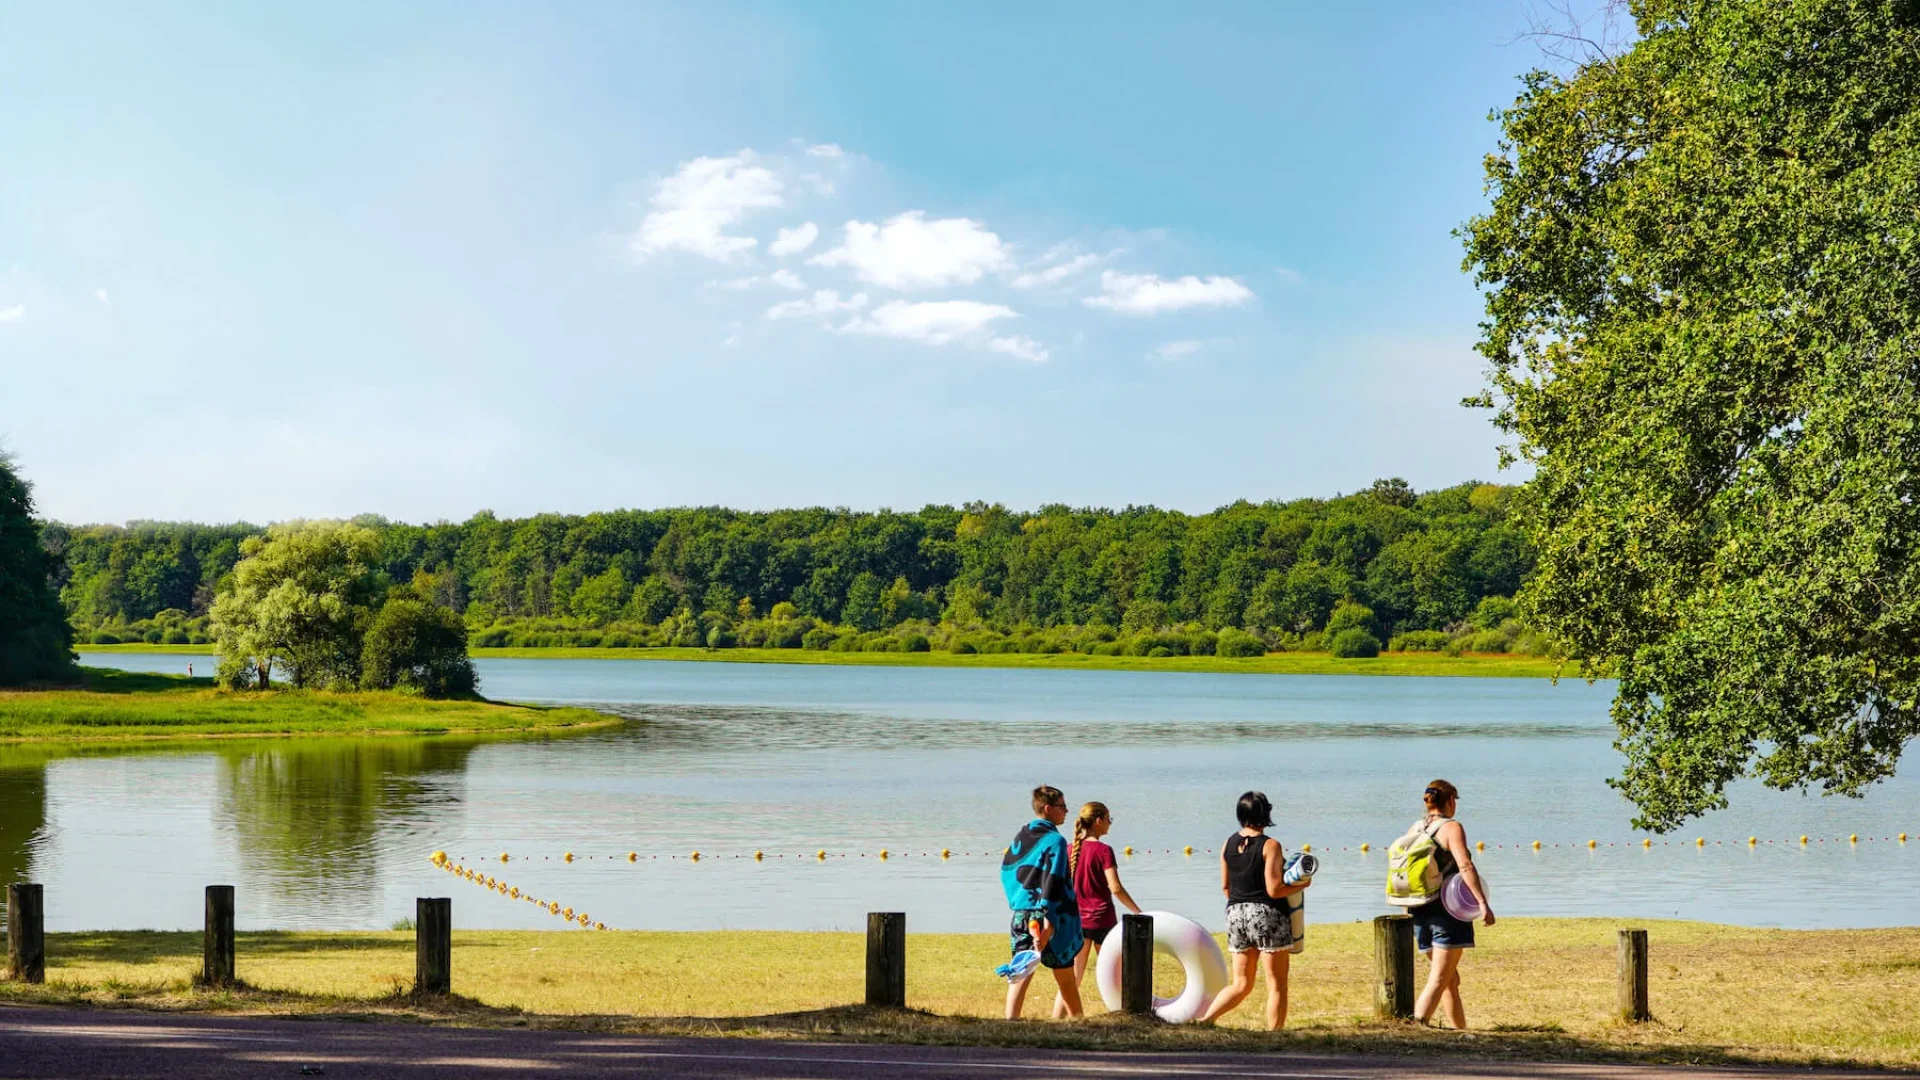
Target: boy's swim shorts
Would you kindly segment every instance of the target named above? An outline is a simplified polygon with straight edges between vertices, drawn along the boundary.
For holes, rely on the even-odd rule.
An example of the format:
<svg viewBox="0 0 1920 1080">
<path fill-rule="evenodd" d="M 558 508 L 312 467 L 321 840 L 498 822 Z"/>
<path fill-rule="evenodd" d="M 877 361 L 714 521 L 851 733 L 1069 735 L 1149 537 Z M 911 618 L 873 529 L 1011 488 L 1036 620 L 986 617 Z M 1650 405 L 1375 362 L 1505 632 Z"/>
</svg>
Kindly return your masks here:
<svg viewBox="0 0 1920 1080">
<path fill-rule="evenodd" d="M 1012 952 L 1016 953 L 1035 948 L 1034 939 L 1029 923 L 1048 919 L 1052 923 L 1053 931 L 1041 956 L 1041 965 L 1055 969 L 1070 968 L 1081 946 L 1082 932 L 1078 914 L 1049 915 L 1044 909 L 1014 910 L 1010 926 L 1010 943 Z"/>
</svg>

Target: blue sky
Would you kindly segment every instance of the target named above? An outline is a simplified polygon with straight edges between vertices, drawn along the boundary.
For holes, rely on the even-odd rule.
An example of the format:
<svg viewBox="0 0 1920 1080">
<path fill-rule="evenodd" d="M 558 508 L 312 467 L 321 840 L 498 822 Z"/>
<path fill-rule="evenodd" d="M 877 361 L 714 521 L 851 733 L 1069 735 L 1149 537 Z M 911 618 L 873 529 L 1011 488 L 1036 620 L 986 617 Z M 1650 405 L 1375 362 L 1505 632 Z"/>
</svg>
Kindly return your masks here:
<svg viewBox="0 0 1920 1080">
<path fill-rule="evenodd" d="M 1153 504 L 1201 511 L 1232 501 L 1333 494 L 1394 474 L 1426 487 L 1495 476 L 1496 431 L 1457 401 L 1481 384 L 1472 344 L 1481 308 L 1451 231 L 1483 205 L 1480 162 L 1496 135 L 1487 118 L 1535 62 L 1524 3 L 1336 5 L 429 4 L 0 4 L 0 430 L 52 518 L 263 520 L 376 513 L 407 520 L 672 505 L 915 507 L 930 502 Z"/>
</svg>

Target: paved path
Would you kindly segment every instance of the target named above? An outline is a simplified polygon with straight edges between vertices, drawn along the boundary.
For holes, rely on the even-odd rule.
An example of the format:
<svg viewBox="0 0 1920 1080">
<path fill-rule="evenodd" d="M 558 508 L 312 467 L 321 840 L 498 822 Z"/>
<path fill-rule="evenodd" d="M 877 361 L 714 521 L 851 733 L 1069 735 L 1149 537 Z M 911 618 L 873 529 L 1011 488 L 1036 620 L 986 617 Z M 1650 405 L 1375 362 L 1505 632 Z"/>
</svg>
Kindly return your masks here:
<svg viewBox="0 0 1920 1080">
<path fill-rule="evenodd" d="M 0 1078 L 191 1077 L 212 1080 L 265 1077 L 392 1078 L 399 1080 L 526 1076 L 573 1080 L 593 1078 L 727 1080 L 776 1077 L 785 1080 L 929 1080 L 933 1078 L 1115 1080 L 1138 1078 L 1240 1078 L 1247 1080 L 1645 1080 L 1690 1077 L 1718 1080 L 1779 1080 L 1787 1073 L 1762 1070 L 1689 1070 L 1647 1066 L 1605 1066 L 1319 1056 L 1308 1054 L 1161 1054 L 1043 1053 L 1037 1051 L 616 1036 L 507 1029 L 426 1028 L 404 1025 L 153 1014 L 32 1007 L 0 1007 Z M 1826 1077 L 1886 1078 L 1884 1073 L 1827 1073 Z"/>
</svg>

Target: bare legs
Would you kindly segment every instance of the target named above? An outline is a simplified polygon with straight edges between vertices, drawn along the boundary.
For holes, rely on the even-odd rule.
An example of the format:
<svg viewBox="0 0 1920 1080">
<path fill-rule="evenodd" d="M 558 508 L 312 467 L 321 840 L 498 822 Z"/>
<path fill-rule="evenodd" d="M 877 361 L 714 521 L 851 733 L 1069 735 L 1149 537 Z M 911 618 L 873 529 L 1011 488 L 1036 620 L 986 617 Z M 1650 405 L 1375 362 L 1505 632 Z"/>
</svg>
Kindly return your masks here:
<svg viewBox="0 0 1920 1080">
<path fill-rule="evenodd" d="M 1076 989 L 1084 984 L 1084 974 L 1089 962 L 1089 958 L 1095 955 L 1097 947 L 1090 938 L 1083 938 L 1081 949 L 1076 955 L 1073 967 L 1073 979 Z M 1069 1014 L 1064 996 L 1058 993 L 1053 1007 L 1052 1017 L 1056 1020 L 1067 1018 Z"/>
<path fill-rule="evenodd" d="M 1065 1007 L 1065 1015 L 1074 1018 L 1082 1017 L 1082 1007 L 1074 967 L 1051 969 L 1057 983 L 1060 1001 Z M 1021 1018 L 1028 988 L 1033 978 L 1030 971 L 1026 976 L 1009 984 L 1005 1017 L 1009 1020 L 1017 1020 Z"/>
<path fill-rule="evenodd" d="M 1285 1025 L 1288 1009 L 1290 953 L 1283 951 L 1259 953 L 1260 963 L 1267 981 L 1266 1021 L 1268 1030 L 1278 1030 Z"/>
<path fill-rule="evenodd" d="M 1257 954 L 1253 951 L 1237 951 L 1230 954 L 1232 980 L 1227 988 L 1221 991 L 1208 1006 L 1199 1019 L 1199 1023 L 1210 1023 L 1235 1008 L 1251 993 L 1254 977 L 1254 970 Z"/>
<path fill-rule="evenodd" d="M 1459 991 L 1459 979 L 1458 968 L 1465 950 L 1435 947 L 1430 952 L 1430 976 L 1416 1004 L 1415 1020 L 1426 1024 L 1443 1004 L 1454 1028 L 1464 1030 L 1467 1025 L 1464 1007 Z"/>
</svg>

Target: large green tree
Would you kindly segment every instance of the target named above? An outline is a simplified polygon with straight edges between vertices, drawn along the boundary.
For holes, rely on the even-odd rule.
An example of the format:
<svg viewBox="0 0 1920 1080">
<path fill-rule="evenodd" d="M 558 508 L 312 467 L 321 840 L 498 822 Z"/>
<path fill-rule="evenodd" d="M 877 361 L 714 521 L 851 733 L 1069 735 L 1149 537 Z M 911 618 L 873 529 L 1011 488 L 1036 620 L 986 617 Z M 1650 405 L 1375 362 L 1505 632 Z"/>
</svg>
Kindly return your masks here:
<svg viewBox="0 0 1920 1080">
<path fill-rule="evenodd" d="M 296 687 L 350 687 L 360 682 L 363 641 L 383 592 L 383 575 L 376 568 L 379 539 L 366 527 L 338 522 L 297 522 L 273 526 L 265 535 L 245 539 L 228 588 L 213 602 L 212 615 L 220 661 L 218 676 L 224 686 L 239 688 L 266 688 L 276 668 Z"/>
<path fill-rule="evenodd" d="M 1533 619 L 1568 643 L 1575 658 L 1621 678 L 1613 710 L 1626 765 L 1616 785 L 1640 807 L 1639 825 L 1663 830 L 1724 803 L 1726 786 L 1749 774 L 1778 789 L 1813 786 L 1854 796 L 1891 773 L 1920 724 L 1920 2 L 1900 0 L 1636 0 L 1632 46 L 1560 73 L 1532 72 L 1515 104 L 1498 116 L 1505 137 L 1488 164 L 1492 210 L 1467 226 L 1468 259 L 1487 295 L 1482 351 L 1492 366 L 1488 403 L 1536 474 L 1516 509 L 1538 551 L 1527 593 Z"/>
<path fill-rule="evenodd" d="M 42 546 L 40 525 L 34 518 L 30 484 L 19 475 L 9 457 L 0 454 L 0 685 L 17 685 L 34 681 L 70 680 L 75 674 L 70 648 L 72 636 L 65 613 L 51 585 L 54 561 Z"/>
</svg>

